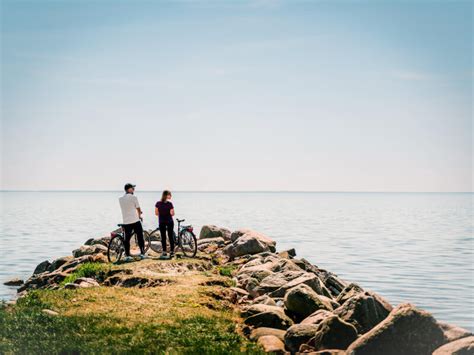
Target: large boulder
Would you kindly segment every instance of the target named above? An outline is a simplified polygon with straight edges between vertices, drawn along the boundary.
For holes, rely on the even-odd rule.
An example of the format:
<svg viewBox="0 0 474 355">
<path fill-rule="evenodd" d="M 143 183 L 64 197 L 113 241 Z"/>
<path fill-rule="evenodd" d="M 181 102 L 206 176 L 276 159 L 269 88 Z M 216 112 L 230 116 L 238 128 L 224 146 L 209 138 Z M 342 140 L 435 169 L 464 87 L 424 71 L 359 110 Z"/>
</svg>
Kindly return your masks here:
<svg viewBox="0 0 474 355">
<path fill-rule="evenodd" d="M 310 315 L 301 322 L 301 324 L 312 324 L 316 325 L 319 324 L 325 319 L 334 315 L 332 312 L 325 310 L 318 310 Z"/>
<path fill-rule="evenodd" d="M 263 304 L 253 304 L 248 306 L 247 306 L 242 309 L 241 312 L 242 317 L 246 318 L 259 313 L 266 312 L 273 312 L 271 311 L 279 312 L 283 312 L 283 310 L 281 307 Z"/>
<path fill-rule="evenodd" d="M 197 242 L 198 246 L 207 246 L 210 244 L 215 244 L 219 246 L 221 246 L 225 245 L 225 241 L 224 238 L 220 237 L 215 237 L 217 238 L 213 238 L 199 239 Z"/>
<path fill-rule="evenodd" d="M 111 238 L 109 237 L 105 237 L 101 238 L 91 238 L 87 240 L 84 244 L 85 245 L 93 245 L 97 244 L 102 245 L 107 247 L 109 243 Z"/>
<path fill-rule="evenodd" d="M 36 275 L 44 272 L 47 271 L 51 264 L 48 260 L 46 260 L 37 265 L 33 273 L 33 275 Z"/>
<path fill-rule="evenodd" d="M 270 293 L 269 296 L 274 297 L 284 297 L 287 291 L 292 288 L 298 285 L 303 284 L 307 285 L 313 289 L 317 294 L 325 296 L 329 298 L 332 296 L 329 291 L 325 286 L 321 280 L 315 274 L 309 273 L 305 273 L 302 275 L 292 280 L 283 286 L 276 290 Z"/>
<path fill-rule="evenodd" d="M 257 343 L 263 348 L 264 352 L 268 353 L 277 354 L 285 354 L 285 346 L 282 340 L 281 340 L 277 337 L 273 335 L 267 335 L 259 337 Z"/>
<path fill-rule="evenodd" d="M 318 328 L 318 325 L 310 324 L 296 324 L 287 329 L 285 334 L 284 339 L 286 347 L 290 352 L 294 353 L 299 351 L 301 345 L 306 343 L 315 336 L 316 332 Z"/>
<path fill-rule="evenodd" d="M 355 283 L 350 283 L 341 291 L 336 300 L 339 304 L 343 305 L 346 301 L 355 296 L 364 292 L 364 291 L 360 286 Z"/>
<path fill-rule="evenodd" d="M 260 328 L 256 328 L 252 329 L 249 338 L 250 340 L 255 341 L 259 338 L 263 336 L 271 335 L 275 336 L 281 340 L 282 341 L 284 341 L 284 337 L 286 333 L 286 331 L 281 329 L 270 328 L 266 327 L 258 327 Z"/>
<path fill-rule="evenodd" d="M 222 238 L 226 241 L 230 241 L 231 239 L 231 231 L 225 228 L 220 227 L 213 225 L 204 225 L 201 229 L 199 237 L 199 239 L 205 239 Z"/>
<path fill-rule="evenodd" d="M 419 310 L 410 304 L 401 304 L 390 313 L 388 317 L 371 330 L 358 338 L 347 350 L 347 355 L 374 354 L 396 355 L 405 354 L 429 355 L 441 345 L 445 343 L 446 339 L 442 330 L 436 322 L 432 315 L 425 311 Z"/>
<path fill-rule="evenodd" d="M 474 336 L 468 336 L 446 344 L 440 347 L 433 352 L 433 355 L 474 355 Z"/>
<path fill-rule="evenodd" d="M 385 319 L 392 310 L 391 306 L 387 307 L 388 302 L 379 302 L 378 297 L 374 297 L 370 292 L 365 292 L 357 294 L 348 300 L 341 306 L 334 311 L 334 313 L 344 320 L 353 324 L 357 329 L 359 334 L 363 334 L 367 332 L 379 323 Z"/>
<path fill-rule="evenodd" d="M 276 242 L 264 235 L 254 231 L 246 230 L 247 231 L 238 238 L 231 244 L 227 246 L 224 250 L 225 253 L 232 258 L 248 254 L 254 254 L 261 253 L 266 251 L 275 252 L 275 248 Z"/>
<path fill-rule="evenodd" d="M 259 304 L 258 306 L 264 306 L 268 307 L 266 311 L 254 314 L 245 319 L 245 324 L 255 327 L 266 327 L 280 329 L 284 330 L 290 327 L 293 323 L 291 319 L 285 314 L 282 308 L 263 305 Z M 257 306 L 258 305 L 254 305 L 250 307 Z"/>
<path fill-rule="evenodd" d="M 73 250 L 72 254 L 73 254 L 74 258 L 77 258 L 86 255 L 92 255 L 102 253 L 106 253 L 108 248 L 104 246 L 99 244 L 96 244 L 91 246 L 87 245 L 84 245 L 77 249 Z"/>
<path fill-rule="evenodd" d="M 303 319 L 316 311 L 321 309 L 326 310 L 333 310 L 334 306 L 338 307 L 336 303 L 327 297 L 318 294 L 310 287 L 305 284 L 300 284 L 288 290 L 284 299 L 284 303 L 286 308 L 299 319 Z"/>
<path fill-rule="evenodd" d="M 442 322 L 438 322 L 438 324 L 442 330 L 447 341 L 448 342 L 452 342 L 462 338 L 467 337 L 473 335 L 471 332 L 465 329 L 446 323 Z"/>
<path fill-rule="evenodd" d="M 49 273 L 58 269 L 65 264 L 73 260 L 73 257 L 71 256 L 64 256 L 66 257 L 61 257 L 53 261 L 48 268 Z"/>
<path fill-rule="evenodd" d="M 334 349 L 346 349 L 353 341 L 357 339 L 357 331 L 355 327 L 349 323 L 341 319 L 337 316 L 333 315 L 324 319 L 319 323 L 317 331 L 314 337 L 309 341 L 309 345 L 317 350 Z"/>
</svg>

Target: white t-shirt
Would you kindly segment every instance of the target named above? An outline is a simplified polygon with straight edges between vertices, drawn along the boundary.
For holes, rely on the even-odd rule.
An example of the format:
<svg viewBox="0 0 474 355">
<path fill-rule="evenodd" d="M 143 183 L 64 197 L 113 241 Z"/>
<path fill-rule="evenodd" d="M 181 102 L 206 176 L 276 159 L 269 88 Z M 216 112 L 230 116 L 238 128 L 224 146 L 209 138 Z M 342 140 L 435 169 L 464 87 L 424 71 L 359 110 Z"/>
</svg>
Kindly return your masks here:
<svg viewBox="0 0 474 355">
<path fill-rule="evenodd" d="M 119 201 L 122 213 L 123 219 L 123 224 L 132 224 L 140 221 L 137 209 L 140 207 L 138 201 L 137 197 L 130 193 L 126 193 L 125 195 L 119 198 Z"/>
</svg>

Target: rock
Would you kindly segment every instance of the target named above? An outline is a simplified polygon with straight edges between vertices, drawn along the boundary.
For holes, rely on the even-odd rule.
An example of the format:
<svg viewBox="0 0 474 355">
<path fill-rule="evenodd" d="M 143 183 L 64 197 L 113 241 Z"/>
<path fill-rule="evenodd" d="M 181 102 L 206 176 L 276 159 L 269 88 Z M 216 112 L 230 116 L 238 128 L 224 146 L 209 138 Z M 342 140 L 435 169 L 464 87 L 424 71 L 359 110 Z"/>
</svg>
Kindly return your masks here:
<svg viewBox="0 0 474 355">
<path fill-rule="evenodd" d="M 199 237 L 199 239 L 219 238 L 219 237 L 226 241 L 230 241 L 231 239 L 231 231 L 225 228 L 218 227 L 214 225 L 203 225 L 201 229 Z"/>
<path fill-rule="evenodd" d="M 357 294 L 348 300 L 341 306 L 334 311 L 334 313 L 344 320 L 354 325 L 357 329 L 359 334 L 364 334 L 386 318 L 393 308 L 386 308 L 384 304 L 380 302 L 368 292 L 367 292 Z"/>
<path fill-rule="evenodd" d="M 102 245 L 106 247 L 108 247 L 109 241 L 110 241 L 110 237 L 105 237 L 101 238 L 91 238 L 87 240 L 84 244 L 85 245 L 90 245 L 88 246 L 97 245 Z"/>
<path fill-rule="evenodd" d="M 313 313 L 302 321 L 301 324 L 312 324 L 316 325 L 319 324 L 325 319 L 334 315 L 332 312 L 325 310 L 319 310 Z"/>
<path fill-rule="evenodd" d="M 66 283 L 64 286 L 65 289 L 75 289 L 80 288 L 80 285 L 75 283 Z"/>
<path fill-rule="evenodd" d="M 22 279 L 16 278 L 14 278 L 12 279 L 5 282 L 4 281 L 4 285 L 9 286 L 20 286 L 24 284 L 24 281 Z"/>
<path fill-rule="evenodd" d="M 225 245 L 225 241 L 224 238 L 220 237 L 215 237 L 217 238 L 198 239 L 197 243 L 199 247 L 203 246 L 207 246 L 211 244 L 215 244 L 219 246 L 221 246 Z"/>
<path fill-rule="evenodd" d="M 82 277 L 75 280 L 74 283 L 75 284 L 79 285 L 82 288 L 96 287 L 100 286 L 96 280 L 92 278 L 91 278 Z"/>
<path fill-rule="evenodd" d="M 341 319 L 337 316 L 333 315 L 324 319 L 319 323 L 317 331 L 314 337 L 309 341 L 309 345 L 313 347 L 317 350 L 334 349 L 339 349 L 344 350 L 357 339 L 357 330 L 353 325 Z"/>
<path fill-rule="evenodd" d="M 298 352 L 301 345 L 307 343 L 310 339 L 314 337 L 318 328 L 318 325 L 308 324 L 297 324 L 290 327 L 286 332 L 284 337 L 284 341 L 287 349 L 293 353 Z"/>
<path fill-rule="evenodd" d="M 267 295 L 263 295 L 258 297 L 253 300 L 253 304 L 263 304 L 267 305 L 276 306 L 276 304 L 274 300 L 270 297 Z"/>
<path fill-rule="evenodd" d="M 440 347 L 433 352 L 433 355 L 474 355 L 474 336 L 468 336 L 446 344 Z"/>
<path fill-rule="evenodd" d="M 312 272 L 316 274 L 319 272 L 319 269 L 308 261 L 306 259 L 302 258 L 303 259 L 292 259 L 293 262 L 301 269 L 305 271 Z"/>
<path fill-rule="evenodd" d="M 245 324 L 256 327 L 266 327 L 280 329 L 286 329 L 293 324 L 292 320 L 287 316 L 285 314 L 281 308 L 277 307 L 273 307 L 267 311 L 255 314 L 245 319 Z M 257 306 L 256 304 L 252 306 Z M 259 306 L 264 306 L 263 304 Z"/>
<path fill-rule="evenodd" d="M 355 283 L 350 283 L 341 291 L 336 300 L 339 304 L 343 305 L 346 301 L 355 296 L 359 294 L 364 292 L 364 291 L 360 286 Z"/>
<path fill-rule="evenodd" d="M 284 301 L 285 306 L 291 313 L 296 315 L 298 319 L 303 319 L 316 311 L 321 309 L 326 310 L 333 310 L 333 306 L 338 304 L 325 296 L 319 295 L 310 287 L 305 284 L 301 284 L 288 290 L 285 296 Z"/>
<path fill-rule="evenodd" d="M 346 286 L 346 283 L 338 278 L 337 276 L 329 272 L 327 272 L 319 271 L 324 274 L 323 281 L 325 285 L 331 292 L 334 297 L 338 296 Z"/>
<path fill-rule="evenodd" d="M 224 250 L 225 254 L 232 258 L 248 254 L 255 254 L 267 251 L 275 252 L 275 248 L 276 242 L 264 235 L 250 230 L 248 230 L 238 238 L 231 244 L 228 245 Z"/>
<path fill-rule="evenodd" d="M 58 312 L 51 310 L 47 309 L 44 309 L 41 311 L 45 314 L 52 316 L 58 316 L 59 314 Z"/>
<path fill-rule="evenodd" d="M 260 337 L 259 336 L 257 343 L 261 345 L 263 349 L 266 353 L 279 354 L 284 354 L 285 352 L 285 346 L 283 342 L 277 337 L 273 335 L 265 335 Z"/>
<path fill-rule="evenodd" d="M 442 330 L 436 322 L 432 315 L 425 311 L 419 310 L 410 304 L 401 304 L 393 310 L 384 320 L 371 330 L 358 338 L 347 350 L 347 355 L 374 354 L 394 355 L 403 354 L 415 354 L 419 355 L 430 354 L 446 341 Z"/>
<path fill-rule="evenodd" d="M 270 275 L 264 278 L 259 284 L 259 285 L 256 290 L 257 294 L 262 295 L 276 290 L 285 285 L 288 281 L 280 274 L 270 274 Z"/>
<path fill-rule="evenodd" d="M 231 242 L 233 242 L 235 241 L 242 236 L 248 232 L 252 232 L 252 230 L 246 229 L 240 229 L 231 233 Z"/>
<path fill-rule="evenodd" d="M 258 280 L 254 279 L 255 278 L 251 278 L 246 282 L 246 286 L 245 288 L 246 290 L 252 298 L 255 298 L 259 296 L 258 292 L 257 291 L 259 284 Z"/>
<path fill-rule="evenodd" d="M 49 266 L 51 265 L 49 261 L 47 260 L 44 261 L 37 265 L 33 273 L 33 275 L 36 275 L 44 272 L 48 270 Z"/>
<path fill-rule="evenodd" d="M 241 288 L 237 287 L 230 287 L 230 290 L 234 292 L 238 297 L 241 297 L 249 295 L 249 293 L 245 290 Z"/>
<path fill-rule="evenodd" d="M 76 258 L 87 255 L 91 255 L 101 253 L 106 253 L 108 248 L 102 245 L 95 244 L 97 245 L 87 246 L 86 245 L 82 246 L 78 249 L 73 250 L 72 255 Z"/>
<path fill-rule="evenodd" d="M 284 341 L 284 337 L 286 332 L 285 330 L 272 328 L 264 327 L 258 327 L 260 328 L 255 328 L 251 330 L 250 337 L 249 335 L 250 340 L 254 341 L 258 340 L 259 337 L 270 335 L 275 336 L 282 341 Z"/>
<path fill-rule="evenodd" d="M 249 317 L 256 314 L 264 312 L 270 312 L 274 311 L 277 312 L 283 312 L 283 310 L 281 307 L 262 304 L 255 304 L 244 307 L 241 311 L 241 314 L 243 318 Z"/>
<path fill-rule="evenodd" d="M 282 258 L 289 259 L 291 259 L 296 256 L 296 252 L 294 248 L 279 252 L 278 253 L 277 255 Z"/>
<path fill-rule="evenodd" d="M 284 297 L 286 293 L 289 289 L 301 284 L 307 285 L 313 289 L 317 294 L 325 296 L 329 298 L 332 297 L 330 293 L 319 278 L 314 274 L 310 273 L 306 273 L 301 276 L 297 278 L 292 280 L 285 285 L 269 294 L 270 297 Z"/>
<path fill-rule="evenodd" d="M 74 258 L 70 256 L 66 256 L 54 260 L 50 265 L 48 268 L 48 272 L 52 272 L 56 270 L 68 262 L 70 262 Z"/>
<path fill-rule="evenodd" d="M 336 349 L 325 349 L 327 350 L 313 351 L 309 353 L 312 355 L 345 355 L 346 353 L 345 351 Z"/>
<path fill-rule="evenodd" d="M 465 329 L 455 326 L 442 322 L 438 322 L 439 327 L 441 328 L 447 341 L 448 342 L 452 342 L 462 338 L 467 337 L 473 335 L 471 332 Z"/>
</svg>

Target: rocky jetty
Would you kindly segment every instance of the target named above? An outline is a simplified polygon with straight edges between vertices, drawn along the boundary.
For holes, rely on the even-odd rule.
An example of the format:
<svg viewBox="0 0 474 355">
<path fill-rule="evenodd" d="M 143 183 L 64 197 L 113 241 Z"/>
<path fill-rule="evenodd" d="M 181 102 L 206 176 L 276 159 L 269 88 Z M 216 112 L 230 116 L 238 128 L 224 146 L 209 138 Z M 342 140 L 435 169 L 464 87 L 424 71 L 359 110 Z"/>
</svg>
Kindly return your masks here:
<svg viewBox="0 0 474 355">
<path fill-rule="evenodd" d="M 298 258 L 294 249 L 277 252 L 275 241 L 260 233 L 246 229 L 234 231 L 212 225 L 203 226 L 198 240 L 199 258 L 209 263 L 186 263 L 187 258 L 178 263 L 163 265 L 161 260 L 146 262 L 147 268 L 172 270 L 176 275 L 192 270 L 202 272 L 215 267 L 228 270 L 232 283 L 223 285 L 227 289 L 218 297 L 226 297 L 243 319 L 241 330 L 249 339 L 258 343 L 265 352 L 281 354 L 288 353 L 337 354 L 417 354 L 474 354 L 474 336 L 467 330 L 436 321 L 432 315 L 408 303 L 394 306 L 378 294 L 341 279 L 335 274 L 320 268 L 304 259 Z M 72 255 L 39 264 L 30 278 L 23 283 L 19 279 L 11 282 L 20 286 L 17 291 L 22 295 L 33 289 L 73 289 L 95 287 L 165 287 L 171 281 L 149 276 L 150 272 L 136 272 L 128 270 L 113 270 L 91 277 L 81 277 L 67 283 L 63 281 L 82 265 L 88 263 L 107 263 L 106 254 L 109 237 L 89 239 L 84 245 L 73 251 Z"/>
</svg>

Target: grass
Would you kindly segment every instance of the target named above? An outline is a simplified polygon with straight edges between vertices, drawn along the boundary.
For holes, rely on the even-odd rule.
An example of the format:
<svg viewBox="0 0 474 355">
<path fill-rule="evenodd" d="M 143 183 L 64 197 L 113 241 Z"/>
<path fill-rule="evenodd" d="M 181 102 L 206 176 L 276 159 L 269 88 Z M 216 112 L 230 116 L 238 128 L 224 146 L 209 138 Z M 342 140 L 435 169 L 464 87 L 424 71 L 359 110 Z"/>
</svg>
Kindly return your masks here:
<svg viewBox="0 0 474 355">
<path fill-rule="evenodd" d="M 232 265 L 227 265 L 229 266 L 222 266 L 218 267 L 218 271 L 220 275 L 228 277 L 232 277 L 233 276 L 233 272 L 236 268 L 236 267 Z"/>
<path fill-rule="evenodd" d="M 77 279 L 83 277 L 94 278 L 99 277 L 103 277 L 106 273 L 106 272 L 110 270 L 110 266 L 102 263 L 85 263 L 80 265 L 74 272 L 69 275 L 62 281 L 61 285 L 64 285 L 68 283 L 73 283 Z"/>
<path fill-rule="evenodd" d="M 15 307 L 0 308 L 0 354 L 218 354 L 261 353 L 260 348 L 243 337 L 239 332 L 241 320 L 232 309 L 232 305 L 224 299 L 212 297 L 223 287 L 214 285 L 206 285 L 209 278 L 203 271 L 188 275 L 172 276 L 174 283 L 163 286 L 148 288 L 103 287 L 72 290 L 40 290 L 29 293 L 25 298 L 19 299 Z M 76 277 L 97 275 L 105 271 L 98 266 L 84 264 L 83 268 L 76 270 Z M 130 268 L 137 268 L 141 265 L 149 265 L 149 270 L 153 271 L 155 266 L 153 261 L 131 263 Z M 50 309 L 58 312 L 59 316 L 52 316 L 44 313 L 42 309 Z"/>
</svg>

